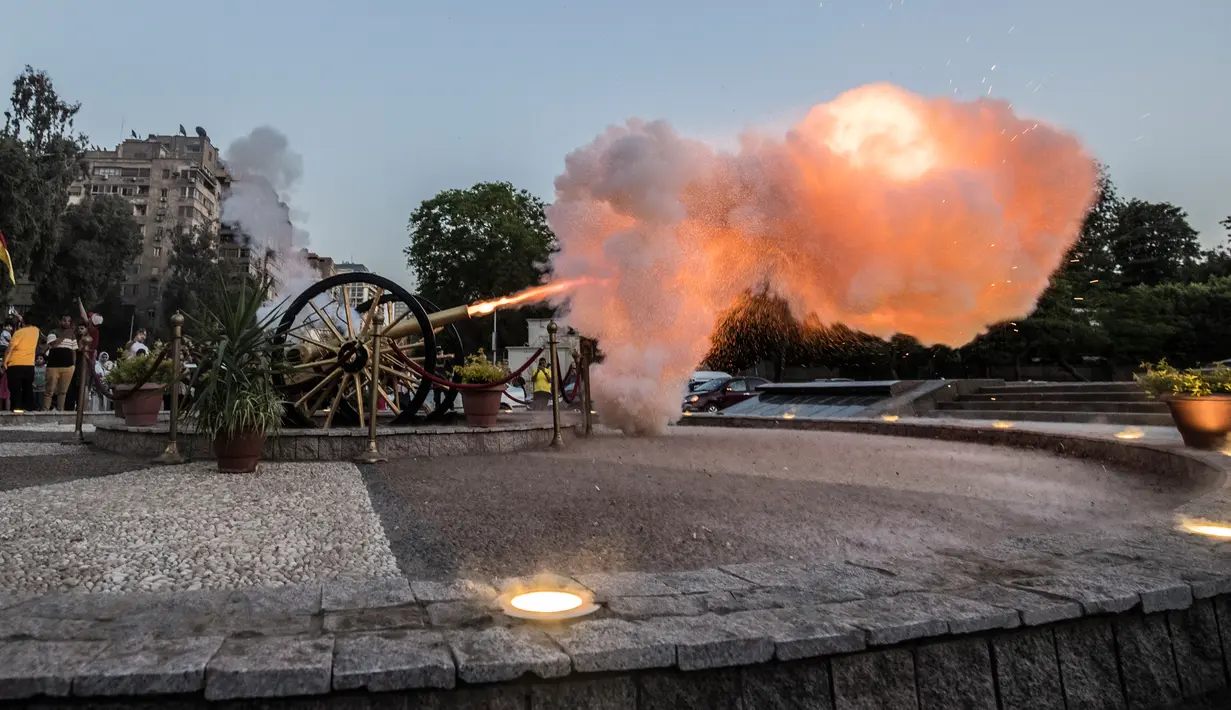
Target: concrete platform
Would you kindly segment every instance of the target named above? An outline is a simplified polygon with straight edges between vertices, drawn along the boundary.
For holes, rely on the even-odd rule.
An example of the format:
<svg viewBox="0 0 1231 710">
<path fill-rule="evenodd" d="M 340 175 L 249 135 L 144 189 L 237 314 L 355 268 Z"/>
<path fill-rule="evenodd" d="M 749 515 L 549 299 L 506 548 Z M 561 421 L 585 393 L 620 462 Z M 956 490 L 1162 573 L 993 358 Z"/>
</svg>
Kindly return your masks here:
<svg viewBox="0 0 1231 710">
<path fill-rule="evenodd" d="M 514 415 L 506 415 L 507 422 L 489 428 L 462 426 L 377 427 L 378 450 L 384 455 L 391 457 L 427 457 L 506 453 L 546 447 L 553 438 L 553 425 L 539 417 L 517 421 Z M 262 461 L 350 461 L 367 448 L 367 429 L 285 429 L 267 439 L 262 454 Z M 154 457 L 164 452 L 170 428 L 164 423 L 151 427 L 128 427 L 120 419 L 113 417 L 96 421 L 92 443 L 100 450 L 138 457 Z M 190 427 L 178 436 L 181 453 L 196 459 L 213 458 L 212 437 L 198 436 Z M 572 436 L 580 425 L 573 416 L 565 427 L 567 436 Z"/>
<path fill-rule="evenodd" d="M 0 596 L 0 700 L 32 704 L 101 702 L 204 707 L 237 698 L 295 707 L 739 708 L 810 707 L 1018 708 L 1023 707 L 1226 707 L 1231 640 L 1231 542 L 1177 530 L 1174 521 L 1125 531 L 1052 532 L 1012 537 L 982 546 L 883 556 L 858 554 L 842 560 L 784 559 L 655 572 L 602 572 L 568 575 L 602 604 L 596 615 L 569 623 L 537 623 L 503 617 L 491 600 L 524 580 L 387 577 L 262 588 L 157 594 L 61 594 L 26 599 Z M 1058 424 L 994 429 L 984 423 L 862 420 L 796 421 L 696 417 L 685 426 L 860 429 L 865 433 L 981 443 L 1055 453 L 1201 486 L 1201 494 L 1177 508 L 1177 515 L 1226 520 L 1231 507 L 1226 481 L 1229 456 L 1184 450 L 1165 429 L 1141 431 L 1142 438 L 1123 442 L 1114 429 L 1078 430 Z"/>
</svg>

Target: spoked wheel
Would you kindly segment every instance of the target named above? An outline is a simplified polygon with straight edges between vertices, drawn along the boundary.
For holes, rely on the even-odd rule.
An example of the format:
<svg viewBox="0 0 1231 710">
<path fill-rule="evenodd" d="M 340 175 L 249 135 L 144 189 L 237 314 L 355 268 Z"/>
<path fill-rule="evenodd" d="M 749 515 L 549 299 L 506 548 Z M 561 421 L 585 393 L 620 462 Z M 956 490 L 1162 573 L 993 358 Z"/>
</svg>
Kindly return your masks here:
<svg viewBox="0 0 1231 710">
<path fill-rule="evenodd" d="M 371 273 L 350 272 L 320 280 L 297 297 L 286 310 L 276 333 L 285 366 L 274 377 L 286 400 L 286 421 L 293 426 L 330 428 L 367 425 L 373 386 L 387 411 L 392 412 L 391 424 L 409 423 L 424 404 L 431 387 L 409 368 L 397 351 L 414 360 L 430 373 L 435 370 L 437 353 L 429 315 L 419 300 L 392 280 Z M 409 318 L 418 322 L 420 334 L 395 340 L 383 335 Z M 381 334 L 379 383 L 371 382 L 372 341 L 375 333 Z M 378 310 L 383 311 L 383 323 L 377 331 L 373 315 Z M 410 390 L 407 402 L 397 394 L 403 389 Z"/>
</svg>

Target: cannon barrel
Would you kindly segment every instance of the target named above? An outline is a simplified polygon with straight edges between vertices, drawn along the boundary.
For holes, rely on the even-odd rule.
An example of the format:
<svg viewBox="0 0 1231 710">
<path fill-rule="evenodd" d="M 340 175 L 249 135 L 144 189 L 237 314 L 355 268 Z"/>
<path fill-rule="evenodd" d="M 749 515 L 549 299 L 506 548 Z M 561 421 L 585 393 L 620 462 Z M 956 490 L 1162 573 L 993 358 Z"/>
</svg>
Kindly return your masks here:
<svg viewBox="0 0 1231 710">
<path fill-rule="evenodd" d="M 429 321 L 434 331 L 452 323 L 470 319 L 469 306 L 464 305 L 429 314 Z M 396 340 L 402 338 L 415 335 L 420 335 L 422 331 L 419 322 L 412 318 L 404 318 L 401 322 L 392 326 L 383 333 L 384 337 Z"/>
</svg>

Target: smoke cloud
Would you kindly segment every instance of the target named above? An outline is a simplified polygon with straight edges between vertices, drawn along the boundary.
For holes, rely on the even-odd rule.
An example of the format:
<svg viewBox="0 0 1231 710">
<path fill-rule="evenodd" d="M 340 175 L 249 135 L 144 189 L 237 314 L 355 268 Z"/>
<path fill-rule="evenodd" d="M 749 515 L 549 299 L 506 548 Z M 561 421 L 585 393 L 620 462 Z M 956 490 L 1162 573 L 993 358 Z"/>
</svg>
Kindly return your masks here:
<svg viewBox="0 0 1231 710">
<path fill-rule="evenodd" d="M 565 323 L 599 340 L 607 359 L 592 370 L 594 396 L 606 421 L 631 434 L 659 434 L 678 413 L 688 377 L 706 353 L 717 320 L 745 291 L 765 283 L 789 302 L 797 318 L 814 314 L 826 323 L 840 323 L 884 337 L 906 332 L 927 344 L 963 345 L 996 322 L 1028 315 L 1076 235 L 1094 196 L 1095 165 L 1074 136 L 1015 114 L 1007 103 L 986 99 L 970 102 L 923 98 L 889 85 L 869 85 L 813 108 L 802 122 L 782 136 L 749 131 L 736 151 L 722 151 L 683 137 L 663 121 L 629 120 L 567 156 L 547 218 L 561 245 L 553 263 L 555 279 L 598 278 L 573 290 Z"/>
<path fill-rule="evenodd" d="M 253 250 L 270 254 L 269 269 L 276 282 L 275 292 L 271 297 L 271 303 L 276 304 L 303 291 L 320 277 L 300 251 L 308 246 L 308 233 L 294 224 L 289 203 L 290 194 L 302 176 L 303 168 L 302 157 L 291 149 L 285 134 L 265 125 L 230 143 L 223 160 L 234 179 L 228 195 L 222 203 L 222 221 L 235 227 L 247 237 Z"/>
</svg>

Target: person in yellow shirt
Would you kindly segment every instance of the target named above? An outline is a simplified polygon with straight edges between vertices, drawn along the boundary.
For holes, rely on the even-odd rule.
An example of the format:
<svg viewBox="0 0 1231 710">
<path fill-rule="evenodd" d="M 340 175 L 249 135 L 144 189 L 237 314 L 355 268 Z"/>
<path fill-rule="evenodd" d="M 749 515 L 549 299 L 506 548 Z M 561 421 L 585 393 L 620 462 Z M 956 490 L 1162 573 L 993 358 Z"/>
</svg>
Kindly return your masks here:
<svg viewBox="0 0 1231 710">
<path fill-rule="evenodd" d="M 551 408 L 551 392 L 552 372 L 545 358 L 540 358 L 532 375 L 534 393 L 531 404 L 534 410 L 546 410 Z"/>
<path fill-rule="evenodd" d="M 34 371 L 36 352 L 40 339 L 40 330 L 30 324 L 15 330 L 3 360 L 4 368 L 8 381 L 11 397 L 11 406 L 13 410 L 33 411 L 35 407 L 33 391 Z"/>
</svg>

